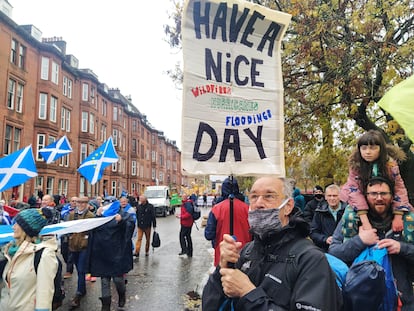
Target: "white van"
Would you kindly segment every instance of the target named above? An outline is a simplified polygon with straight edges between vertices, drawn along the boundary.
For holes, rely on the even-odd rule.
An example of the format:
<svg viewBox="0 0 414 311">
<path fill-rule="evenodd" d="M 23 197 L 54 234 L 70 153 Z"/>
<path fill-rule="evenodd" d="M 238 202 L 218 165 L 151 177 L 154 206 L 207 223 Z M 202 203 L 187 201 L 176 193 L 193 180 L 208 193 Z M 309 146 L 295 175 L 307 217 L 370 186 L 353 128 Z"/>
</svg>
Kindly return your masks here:
<svg viewBox="0 0 414 311">
<path fill-rule="evenodd" d="M 175 208 L 171 207 L 170 202 L 170 191 L 168 186 L 147 186 L 143 194 L 147 197 L 149 203 L 151 203 L 155 208 L 156 216 L 161 216 L 165 217 L 170 214 L 175 214 Z"/>
</svg>

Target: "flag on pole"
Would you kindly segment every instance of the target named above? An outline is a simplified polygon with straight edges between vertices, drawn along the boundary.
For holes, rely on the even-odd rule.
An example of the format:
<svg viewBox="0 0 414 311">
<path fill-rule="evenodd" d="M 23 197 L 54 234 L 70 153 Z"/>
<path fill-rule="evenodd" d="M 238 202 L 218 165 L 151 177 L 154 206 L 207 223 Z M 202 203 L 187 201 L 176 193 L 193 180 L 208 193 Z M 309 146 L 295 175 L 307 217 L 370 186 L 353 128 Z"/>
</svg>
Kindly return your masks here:
<svg viewBox="0 0 414 311">
<path fill-rule="evenodd" d="M 78 169 L 79 173 L 87 179 L 92 185 L 101 179 L 104 169 L 110 164 L 118 162 L 118 156 L 116 152 L 115 148 L 113 144 L 112 137 L 109 137 L 104 143 L 84 160 Z"/>
<path fill-rule="evenodd" d="M 381 99 L 378 103 L 378 105 L 392 115 L 393 117 L 404 130 L 409 139 L 414 142 L 414 106 L 413 102 L 414 94 L 414 75 L 409 78 L 399 83 L 389 90 Z"/>
<path fill-rule="evenodd" d="M 72 149 L 69 142 L 68 138 L 64 135 L 63 137 L 51 144 L 39 150 L 39 152 L 44 159 L 45 159 L 47 164 L 48 164 L 54 161 L 67 154 L 72 152 Z"/>
<path fill-rule="evenodd" d="M 30 145 L 13 153 L 1 159 L 0 160 L 0 192 L 21 184 L 25 182 L 29 179 L 38 175 L 37 172 L 33 155 L 32 146 Z"/>
</svg>

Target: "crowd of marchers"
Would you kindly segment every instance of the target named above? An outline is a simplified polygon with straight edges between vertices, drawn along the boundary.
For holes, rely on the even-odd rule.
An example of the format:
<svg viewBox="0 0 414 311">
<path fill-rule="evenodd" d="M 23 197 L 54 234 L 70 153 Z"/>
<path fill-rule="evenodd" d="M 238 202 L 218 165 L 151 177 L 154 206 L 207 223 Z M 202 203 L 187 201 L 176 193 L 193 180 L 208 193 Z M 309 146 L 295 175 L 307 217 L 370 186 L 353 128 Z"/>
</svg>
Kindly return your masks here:
<svg viewBox="0 0 414 311">
<path fill-rule="evenodd" d="M 266 176 L 257 179 L 250 190 L 248 198 L 249 207 L 238 196 L 237 182 L 234 178 L 224 181 L 229 183 L 230 187 L 223 187 L 224 200 L 213 207 L 208 217 L 205 235 L 215 249 L 215 268 L 202 292 L 202 310 L 313 310 L 346 311 L 373 310 L 377 311 L 414 310 L 413 273 L 414 261 L 413 208 L 409 202 L 406 188 L 399 172 L 398 161 L 404 160 L 404 154 L 397 147 L 388 145 L 378 131 L 368 131 L 358 138 L 355 149 L 349 158 L 349 175 L 345 185 L 316 185 L 313 190 L 313 198 L 306 202 L 298 189 L 285 179 Z M 346 292 L 338 280 L 339 275 L 328 259 L 331 255 L 351 269 L 360 256 L 373 249 L 384 250 L 389 263 L 385 271 L 391 275 L 391 287 L 385 277 L 381 289 L 385 294 L 375 301 L 370 299 L 380 291 L 379 287 L 370 292 Z"/>
<path fill-rule="evenodd" d="M 287 179 L 269 175 L 257 178 L 250 190 L 247 198 L 240 193 L 236 178 L 231 176 L 223 181 L 220 196 L 216 197 L 207 218 L 204 235 L 214 249 L 214 268 L 202 290 L 202 310 L 300 310 L 353 311 L 359 310 L 398 311 L 414 310 L 414 236 L 413 232 L 414 220 L 413 208 L 408 201 L 407 191 L 399 172 L 398 161 L 404 157 L 397 147 L 387 145 L 379 132 L 369 130 L 358 139 L 354 152 L 350 155 L 348 180 L 344 185 L 314 186 L 312 199 L 306 202 Z M 82 299 L 86 294 L 86 282 L 100 280 L 102 310 L 111 310 L 112 302 L 122 309 L 126 304 L 126 275 L 133 267 L 133 256 L 139 257 L 141 248 L 144 256 L 149 256 L 151 229 L 157 226 L 154 208 L 142 194 L 137 202 L 125 197 L 119 199 L 112 197 L 89 199 L 85 197 L 72 197 L 59 208 L 51 195 L 44 195 L 36 208 L 26 208 L 11 216 L 2 208 L 2 216 L 5 224 L 13 222 L 13 240 L 2 247 L 0 254 L 0 267 L 2 279 L 0 302 L 0 310 L 55 310 L 54 277 L 59 268 L 58 245 L 65 263 L 63 277 L 78 278 L 75 296 L 70 297 L 70 307 L 76 310 L 82 303 Z M 345 294 L 338 282 L 338 273 L 333 268 L 328 256 L 333 256 L 350 268 L 361 254 L 372 248 L 385 250 L 395 289 L 379 301 L 369 302 L 370 293 Z M 181 249 L 178 255 L 192 259 L 194 246 L 191 237 L 192 228 L 200 213 L 196 197 L 183 194 L 180 212 L 176 214 L 180 219 L 179 238 Z M 61 221 L 68 222 L 95 217 L 111 217 L 110 221 L 89 231 L 72 233 L 58 237 L 38 234 L 44 226 Z M 43 249 L 38 267 L 32 268 L 38 251 Z M 113 283 L 118 297 L 111 297 Z M 135 229 L 137 233 L 136 244 L 132 243 Z M 112 256 L 106 255 L 109 248 Z M 145 246 L 141 247 L 145 235 Z"/>
<path fill-rule="evenodd" d="M 101 294 L 102 310 L 111 310 L 111 305 L 114 301 L 120 309 L 126 305 L 126 275 L 133 267 L 133 255 L 139 256 L 143 234 L 146 236 L 145 254 L 149 255 L 149 246 L 151 227 L 156 227 L 155 210 L 144 195 L 139 196 L 138 201 L 131 197 L 122 197 L 118 199 L 112 196 L 91 198 L 84 196 L 74 196 L 64 201 L 56 201 L 56 197 L 42 194 L 35 206 L 19 205 L 19 209 L 8 206 L 1 202 L 0 207 L 3 224 L 13 224 L 13 239 L 1 248 L 0 257 L 1 285 L 0 310 L 56 310 L 62 305 L 64 297 L 58 297 L 56 279 L 77 278 L 75 294 L 70 299 L 69 306 L 71 310 L 81 306 L 82 298 L 87 295 L 86 282 L 95 282 L 99 277 L 101 284 Z M 62 235 L 46 234 L 38 235 L 45 226 L 63 222 L 71 222 L 98 217 L 111 217 L 105 223 L 87 231 L 69 233 Z M 111 297 L 112 282 L 115 286 L 118 297 Z M 135 246 L 132 239 L 136 230 L 138 236 Z M 63 257 L 64 265 L 59 259 Z M 34 265 L 37 257 L 38 263 Z"/>
</svg>

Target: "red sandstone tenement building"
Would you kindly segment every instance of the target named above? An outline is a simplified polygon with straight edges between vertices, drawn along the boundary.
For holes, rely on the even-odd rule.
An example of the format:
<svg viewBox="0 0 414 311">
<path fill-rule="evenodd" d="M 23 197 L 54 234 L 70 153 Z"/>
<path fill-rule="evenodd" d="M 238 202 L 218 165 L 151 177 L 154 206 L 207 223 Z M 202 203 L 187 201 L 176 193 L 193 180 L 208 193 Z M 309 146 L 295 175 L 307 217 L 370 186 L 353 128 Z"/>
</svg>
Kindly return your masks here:
<svg viewBox="0 0 414 311">
<path fill-rule="evenodd" d="M 74 55 L 66 55 L 66 42 L 59 38 L 42 38 L 39 30 L 33 25 L 17 25 L 10 17 L 11 7 L 7 0 L 0 0 L 0 157 L 4 157 L 24 147 L 32 145 L 38 173 L 37 177 L 31 179 L 22 185 L 1 193 L 1 198 L 10 199 L 13 193 L 21 200 L 36 192 L 39 185 L 45 194 L 85 195 L 90 196 L 101 195 L 105 192 L 111 195 L 119 196 L 124 188 L 131 194 L 141 193 L 147 185 L 158 183 L 168 185 L 179 190 L 182 183 L 180 152 L 175 141 L 168 140 L 163 133 L 153 128 L 146 116 L 133 105 L 130 97 L 123 96 L 118 89 L 111 89 L 99 80 L 92 70 L 78 68 L 78 61 Z M 105 169 L 103 178 L 95 185 L 91 185 L 76 171 L 80 164 L 91 152 L 98 148 L 111 134 L 119 157 L 119 162 Z M 69 138 L 73 152 L 48 165 L 38 154 L 38 150 L 65 135 Z"/>
</svg>

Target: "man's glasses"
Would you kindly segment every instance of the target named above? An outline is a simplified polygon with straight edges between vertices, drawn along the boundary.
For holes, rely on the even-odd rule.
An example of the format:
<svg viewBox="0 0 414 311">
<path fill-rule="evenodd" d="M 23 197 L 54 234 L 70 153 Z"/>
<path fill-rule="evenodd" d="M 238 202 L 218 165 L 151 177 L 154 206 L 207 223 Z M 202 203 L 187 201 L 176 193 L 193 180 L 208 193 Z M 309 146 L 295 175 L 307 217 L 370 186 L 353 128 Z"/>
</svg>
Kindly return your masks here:
<svg viewBox="0 0 414 311">
<path fill-rule="evenodd" d="M 368 192 L 367 195 L 372 198 L 377 198 L 379 195 L 384 198 L 385 197 L 389 197 L 387 196 L 391 195 L 391 192 Z"/>
<path fill-rule="evenodd" d="M 249 197 L 249 201 L 250 203 L 254 203 L 258 201 L 261 196 L 262 198 L 262 200 L 268 203 L 272 203 L 275 202 L 278 197 L 278 194 L 276 193 L 268 193 L 260 195 L 258 194 L 250 194 Z"/>
</svg>

